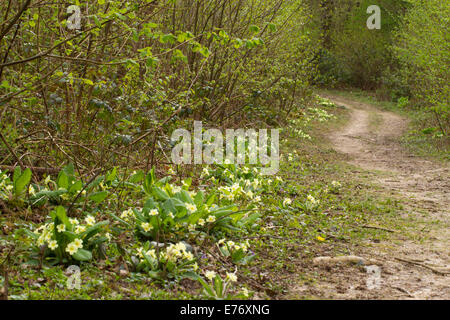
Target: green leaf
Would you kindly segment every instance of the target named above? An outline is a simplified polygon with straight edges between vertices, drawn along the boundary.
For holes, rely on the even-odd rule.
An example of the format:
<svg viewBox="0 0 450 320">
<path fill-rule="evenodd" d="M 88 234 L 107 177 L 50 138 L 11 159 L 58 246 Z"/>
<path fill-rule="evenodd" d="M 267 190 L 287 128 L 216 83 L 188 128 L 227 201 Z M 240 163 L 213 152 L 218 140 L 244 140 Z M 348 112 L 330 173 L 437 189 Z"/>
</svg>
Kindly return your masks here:
<svg viewBox="0 0 450 320">
<path fill-rule="evenodd" d="M 92 259 L 92 254 L 90 251 L 83 249 L 78 249 L 78 250 L 72 257 L 77 260 L 80 261 L 88 261 Z"/>
<path fill-rule="evenodd" d="M 89 198 L 91 200 L 98 204 L 102 202 L 108 196 L 108 192 L 106 191 L 99 191 L 101 192 L 97 192 L 90 195 Z"/>
<path fill-rule="evenodd" d="M 69 178 L 65 171 L 66 170 L 61 170 L 57 178 L 56 183 L 58 187 L 59 188 L 68 189 L 69 187 Z"/>
<path fill-rule="evenodd" d="M 67 226 L 70 226 L 70 224 L 67 217 L 66 212 L 66 211 L 63 206 L 58 206 L 56 209 L 56 216 L 61 222 Z"/>
<path fill-rule="evenodd" d="M 74 193 L 80 191 L 82 188 L 82 182 L 78 180 L 79 181 L 77 181 L 71 185 L 68 191 L 70 193 Z"/>
<path fill-rule="evenodd" d="M 23 192 L 31 180 L 32 173 L 30 169 L 28 167 L 14 182 L 14 194 L 17 195 L 18 195 Z"/>
<path fill-rule="evenodd" d="M 115 166 L 111 172 L 107 174 L 105 181 L 108 182 L 108 181 L 112 181 L 116 178 L 117 174 L 117 169 Z"/>
<path fill-rule="evenodd" d="M 252 33 L 258 33 L 260 29 L 259 28 L 259 27 L 255 25 L 251 25 L 249 28 L 249 31 Z"/>
<path fill-rule="evenodd" d="M 161 189 L 158 187 L 152 187 L 152 194 L 154 195 L 157 200 L 167 200 L 169 199 L 169 195 Z"/>
<path fill-rule="evenodd" d="M 22 174 L 22 171 L 20 167 L 16 167 L 13 174 L 13 183 L 15 183 Z"/>
<path fill-rule="evenodd" d="M 154 172 L 154 168 L 152 168 L 149 174 L 148 173 L 144 181 L 144 191 L 148 194 L 152 194 L 152 187 L 156 180 Z"/>
</svg>

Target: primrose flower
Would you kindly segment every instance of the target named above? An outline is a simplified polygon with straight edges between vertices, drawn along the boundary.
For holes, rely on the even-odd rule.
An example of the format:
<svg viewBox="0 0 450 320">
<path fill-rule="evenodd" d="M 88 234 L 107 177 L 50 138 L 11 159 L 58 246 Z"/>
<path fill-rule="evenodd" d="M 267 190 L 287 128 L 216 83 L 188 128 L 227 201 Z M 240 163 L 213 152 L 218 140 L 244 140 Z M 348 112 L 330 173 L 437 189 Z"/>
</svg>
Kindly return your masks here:
<svg viewBox="0 0 450 320">
<path fill-rule="evenodd" d="M 188 226 L 188 230 L 192 232 L 193 231 L 195 231 L 195 225 L 191 224 L 189 225 Z"/>
<path fill-rule="evenodd" d="M 66 231 L 66 226 L 63 224 L 59 224 L 57 227 L 57 231 L 60 233 Z"/>
<path fill-rule="evenodd" d="M 254 201 L 258 203 L 259 202 L 261 201 L 261 197 L 260 196 L 256 196 L 254 199 Z"/>
<path fill-rule="evenodd" d="M 193 254 L 190 252 L 188 252 L 184 251 L 184 258 L 188 260 L 193 260 L 194 258 Z"/>
<path fill-rule="evenodd" d="M 55 250 L 58 246 L 57 242 L 56 240 L 53 240 L 49 241 L 48 245 L 51 250 Z"/>
<path fill-rule="evenodd" d="M 209 176 L 210 172 L 209 172 L 208 168 L 205 167 L 202 171 L 202 175 L 207 176 Z"/>
<path fill-rule="evenodd" d="M 290 205 L 292 202 L 293 201 L 289 198 L 285 198 L 283 202 L 283 206 Z"/>
<path fill-rule="evenodd" d="M 83 247 L 83 243 L 81 239 L 76 238 L 72 243 L 74 243 L 77 248 L 81 248 Z"/>
<path fill-rule="evenodd" d="M 211 281 L 216 275 L 216 272 L 212 271 L 206 271 L 205 273 L 205 277 Z"/>
<path fill-rule="evenodd" d="M 231 248 L 235 246 L 235 242 L 230 240 L 230 241 L 227 242 L 227 245 Z"/>
<path fill-rule="evenodd" d="M 234 194 L 231 193 L 225 196 L 228 200 L 232 201 L 234 198 Z"/>
<path fill-rule="evenodd" d="M 201 226 L 204 226 L 205 222 L 205 220 L 201 218 L 198 220 L 198 224 Z"/>
<path fill-rule="evenodd" d="M 149 256 L 154 259 L 157 259 L 156 252 L 154 249 L 152 249 L 148 250 L 145 254 L 148 256 Z"/>
<path fill-rule="evenodd" d="M 134 213 L 132 209 L 130 208 L 128 209 L 123 211 L 121 215 L 120 214 L 120 218 L 127 220 L 131 217 L 132 217 Z"/>
<path fill-rule="evenodd" d="M 197 209 L 196 205 L 190 204 L 191 203 L 186 203 L 185 205 L 187 209 L 190 212 L 188 213 L 192 213 L 196 211 L 197 211 Z"/>
<path fill-rule="evenodd" d="M 149 215 L 151 216 L 155 216 L 159 214 L 158 210 L 156 209 L 152 209 L 151 211 L 150 209 Z"/>
<path fill-rule="evenodd" d="M 38 246 L 40 246 L 44 245 L 45 241 L 46 240 L 42 237 L 39 237 L 37 241 Z"/>
<path fill-rule="evenodd" d="M 107 241 L 111 241 L 111 237 L 112 238 L 110 233 L 109 232 L 105 234 L 105 237 L 109 240 Z"/>
<path fill-rule="evenodd" d="M 82 226 L 78 225 L 75 229 L 75 233 L 77 234 L 84 233 L 82 232 L 86 231 L 86 227 L 84 226 Z"/>
<path fill-rule="evenodd" d="M 207 222 L 212 223 L 216 221 L 216 217 L 212 215 L 209 215 L 206 220 Z"/>
<path fill-rule="evenodd" d="M 313 196 L 309 195 L 308 194 L 307 200 L 313 204 L 315 205 L 319 204 L 320 201 L 315 199 Z"/>
<path fill-rule="evenodd" d="M 173 219 L 174 219 L 174 214 L 171 212 L 169 212 L 168 216 Z"/>
<path fill-rule="evenodd" d="M 245 297 L 248 297 L 249 296 L 249 292 L 247 288 L 243 287 L 245 288 L 242 288 L 242 292 Z"/>
<path fill-rule="evenodd" d="M 148 232 L 153 229 L 153 226 L 151 225 L 147 222 L 143 223 L 141 224 L 143 225 L 141 225 L 144 231 L 147 232 Z"/>
<path fill-rule="evenodd" d="M 276 179 L 277 181 L 282 182 L 283 181 L 281 177 L 277 176 Z"/>
<path fill-rule="evenodd" d="M 28 190 L 30 195 L 33 196 L 36 194 L 35 190 L 31 184 L 30 183 L 29 189 L 30 190 Z"/>
<path fill-rule="evenodd" d="M 225 165 L 231 164 L 231 161 L 229 159 L 225 159 L 224 164 L 227 164 Z"/>
<path fill-rule="evenodd" d="M 78 246 L 75 245 L 74 242 L 72 242 L 68 244 L 66 248 L 66 252 L 67 252 L 71 255 L 75 254 L 78 250 L 79 249 Z"/>
<path fill-rule="evenodd" d="M 236 183 L 231 186 L 231 191 L 233 192 L 237 192 L 235 191 L 239 190 L 240 187 L 239 184 Z"/>
<path fill-rule="evenodd" d="M 237 275 L 236 277 L 235 273 L 227 273 L 227 279 L 228 279 L 232 282 L 237 282 Z"/>
<path fill-rule="evenodd" d="M 340 183 L 336 181 L 332 181 L 331 183 L 332 187 L 337 188 L 341 187 L 341 183 Z"/>
<path fill-rule="evenodd" d="M 172 167 L 169 167 L 168 172 L 168 174 L 172 175 L 176 174 L 175 173 Z"/>
<path fill-rule="evenodd" d="M 79 221 L 75 218 L 69 218 L 69 220 L 70 224 L 74 225 L 78 225 L 79 223 Z"/>
<path fill-rule="evenodd" d="M 96 222 L 94 217 L 90 215 L 89 216 L 85 218 L 85 221 L 87 225 L 91 226 L 95 224 L 95 222 Z"/>
</svg>

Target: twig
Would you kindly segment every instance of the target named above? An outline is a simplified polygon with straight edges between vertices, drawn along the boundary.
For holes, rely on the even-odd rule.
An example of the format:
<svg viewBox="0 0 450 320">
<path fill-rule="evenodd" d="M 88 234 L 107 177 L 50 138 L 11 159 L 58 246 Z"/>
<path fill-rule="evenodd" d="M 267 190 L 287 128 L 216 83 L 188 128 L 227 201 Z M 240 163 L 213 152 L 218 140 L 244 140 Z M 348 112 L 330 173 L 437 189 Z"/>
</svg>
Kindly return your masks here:
<svg viewBox="0 0 450 320">
<path fill-rule="evenodd" d="M 413 298 L 415 296 L 413 295 L 408 291 L 407 290 L 400 287 L 394 286 L 392 286 L 393 289 L 397 289 L 399 291 L 408 295 L 408 296 Z"/>
<path fill-rule="evenodd" d="M 411 260 L 402 258 L 395 257 L 395 259 L 399 261 L 408 263 L 416 265 L 421 266 L 430 270 L 436 273 L 441 275 L 445 275 L 450 274 L 450 270 L 448 271 L 439 270 L 424 263 L 413 261 L 415 260 Z"/>
<path fill-rule="evenodd" d="M 19 158 L 15 153 L 13 149 L 11 148 L 1 132 L 0 133 L 0 138 L 3 142 L 9 151 L 13 156 L 19 164 L 20 165 L 23 170 L 25 167 L 22 162 Z"/>
<path fill-rule="evenodd" d="M 394 230 L 385 228 L 383 227 L 371 225 L 358 225 L 358 227 L 373 229 L 381 230 L 393 233 L 397 233 L 398 231 L 399 230 Z"/>
<path fill-rule="evenodd" d="M 33 173 L 40 174 L 45 173 L 52 174 L 56 174 L 60 172 L 60 170 L 59 168 L 41 167 L 29 167 Z M 14 171 L 15 167 L 16 166 L 0 165 L 0 169 L 5 170 Z"/>
</svg>

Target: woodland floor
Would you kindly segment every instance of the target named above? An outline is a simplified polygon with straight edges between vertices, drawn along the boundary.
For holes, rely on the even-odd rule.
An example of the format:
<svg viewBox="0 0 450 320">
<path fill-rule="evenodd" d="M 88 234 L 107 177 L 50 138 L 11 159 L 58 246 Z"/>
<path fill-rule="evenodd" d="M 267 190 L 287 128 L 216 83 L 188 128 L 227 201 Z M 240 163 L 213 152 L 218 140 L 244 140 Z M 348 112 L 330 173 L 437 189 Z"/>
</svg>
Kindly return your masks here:
<svg viewBox="0 0 450 320">
<path fill-rule="evenodd" d="M 394 113 L 379 110 L 375 106 L 334 95 L 323 95 L 338 105 L 346 107 L 350 112 L 350 120 L 345 126 L 331 135 L 329 140 L 333 148 L 346 157 L 346 162 L 355 168 L 355 175 L 366 174 L 369 180 L 380 187 L 379 192 L 383 195 L 400 199 L 404 205 L 401 213 L 398 218 L 398 228 L 387 230 L 388 238 L 375 241 L 367 241 L 350 249 L 351 253 L 370 260 L 381 268 L 381 282 L 378 288 L 368 289 L 366 283 L 368 275 L 360 265 L 358 273 L 354 266 L 340 264 L 332 266 L 313 267 L 320 275 L 313 286 L 299 284 L 294 286 L 288 297 L 311 296 L 315 298 L 346 299 L 450 299 L 450 262 L 449 258 L 450 232 L 449 210 L 450 206 L 450 167 L 446 164 L 424 159 L 409 153 L 400 143 L 400 138 L 407 128 L 408 120 Z"/>
</svg>

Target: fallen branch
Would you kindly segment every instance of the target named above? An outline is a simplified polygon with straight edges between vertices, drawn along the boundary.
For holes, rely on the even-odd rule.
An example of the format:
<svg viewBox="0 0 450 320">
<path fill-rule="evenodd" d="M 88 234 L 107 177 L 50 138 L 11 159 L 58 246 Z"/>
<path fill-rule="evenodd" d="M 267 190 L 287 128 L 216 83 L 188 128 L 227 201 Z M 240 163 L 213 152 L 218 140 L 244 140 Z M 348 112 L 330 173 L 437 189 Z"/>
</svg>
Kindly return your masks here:
<svg viewBox="0 0 450 320">
<path fill-rule="evenodd" d="M 334 265 L 340 263 L 352 264 L 361 265 L 377 265 L 381 264 L 377 261 L 370 259 L 366 259 L 362 257 L 349 255 L 349 256 L 328 257 L 328 256 L 321 257 L 317 257 L 313 259 L 313 264 L 317 266 L 318 265 Z"/>
<path fill-rule="evenodd" d="M 358 227 L 373 229 L 381 230 L 393 233 L 395 233 L 399 232 L 398 230 L 394 230 L 378 226 L 372 225 L 358 225 Z"/>
<path fill-rule="evenodd" d="M 395 259 L 399 261 L 409 263 L 415 265 L 421 266 L 430 270 L 438 274 L 442 275 L 446 275 L 450 274 L 450 270 L 440 270 L 430 266 L 424 263 L 418 262 L 413 260 L 401 258 L 396 257 Z"/>
<path fill-rule="evenodd" d="M 62 170 L 58 168 L 36 167 L 29 167 L 33 173 L 37 174 L 41 174 L 45 173 L 50 174 L 57 174 Z M 15 166 L 0 165 L 0 169 L 3 170 L 8 170 L 12 172 L 15 170 Z"/>
</svg>

